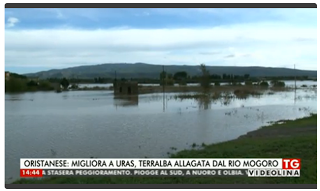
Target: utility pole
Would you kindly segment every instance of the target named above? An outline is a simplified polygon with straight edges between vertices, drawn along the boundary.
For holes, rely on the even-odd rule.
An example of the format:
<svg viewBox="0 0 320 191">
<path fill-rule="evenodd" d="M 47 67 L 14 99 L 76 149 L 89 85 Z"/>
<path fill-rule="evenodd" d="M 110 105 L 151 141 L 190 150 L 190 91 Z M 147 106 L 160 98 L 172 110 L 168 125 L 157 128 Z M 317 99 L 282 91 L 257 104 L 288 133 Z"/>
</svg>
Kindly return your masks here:
<svg viewBox="0 0 320 191">
<path fill-rule="evenodd" d="M 164 74 L 162 76 L 163 80 L 162 78 L 163 82 L 163 111 L 165 111 L 165 77 L 164 73 L 165 75 L 164 70 L 164 64 L 163 66 L 163 70 L 162 74 Z"/>
<path fill-rule="evenodd" d="M 294 88 L 296 91 L 297 87 L 297 78 L 296 75 L 297 77 L 296 69 L 296 65 L 294 65 Z"/>
<path fill-rule="evenodd" d="M 114 90 L 115 91 L 117 87 L 116 88 L 117 84 L 117 74 L 115 70 L 115 77 L 113 85 L 114 87 L 113 86 Z"/>
<path fill-rule="evenodd" d="M 296 72 L 295 65 L 294 63 L 294 67 L 295 81 L 295 86 L 294 99 L 294 105 L 296 102 Z"/>
</svg>

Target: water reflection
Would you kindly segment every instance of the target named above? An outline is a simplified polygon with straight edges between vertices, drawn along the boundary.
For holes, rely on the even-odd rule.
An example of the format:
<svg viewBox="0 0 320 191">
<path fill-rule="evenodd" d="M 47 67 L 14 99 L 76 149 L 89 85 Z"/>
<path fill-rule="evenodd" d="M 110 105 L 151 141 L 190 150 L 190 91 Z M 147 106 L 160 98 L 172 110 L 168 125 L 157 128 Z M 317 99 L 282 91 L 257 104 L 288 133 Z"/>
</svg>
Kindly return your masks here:
<svg viewBox="0 0 320 191">
<path fill-rule="evenodd" d="M 294 104 L 296 104 L 296 100 L 297 98 L 296 94 L 296 90 L 295 88 L 294 95 Z"/>
<path fill-rule="evenodd" d="M 206 110 L 211 109 L 212 102 L 213 100 L 208 96 L 204 96 L 202 97 L 197 100 L 199 109 L 202 110 Z"/>
<path fill-rule="evenodd" d="M 117 106 L 123 107 L 138 106 L 139 100 L 139 99 L 138 95 L 115 95 L 114 98 L 114 106 L 119 107 Z"/>
<path fill-rule="evenodd" d="M 69 97 L 69 96 L 68 92 L 64 92 L 63 97 L 62 95 L 63 99 L 68 99 Z"/>
<path fill-rule="evenodd" d="M 22 99 L 21 100 L 22 95 L 21 94 L 17 94 L 11 93 L 12 94 L 7 94 L 11 96 L 9 98 L 5 98 L 5 100 L 12 101 L 21 101 Z"/>
</svg>

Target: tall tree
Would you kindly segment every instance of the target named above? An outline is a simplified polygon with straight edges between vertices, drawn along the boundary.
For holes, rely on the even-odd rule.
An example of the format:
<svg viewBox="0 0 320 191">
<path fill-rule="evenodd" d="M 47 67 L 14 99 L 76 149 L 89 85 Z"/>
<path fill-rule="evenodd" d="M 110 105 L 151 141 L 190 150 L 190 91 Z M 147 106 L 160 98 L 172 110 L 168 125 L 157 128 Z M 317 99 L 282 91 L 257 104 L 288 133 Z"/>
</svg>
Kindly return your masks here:
<svg viewBox="0 0 320 191">
<path fill-rule="evenodd" d="M 67 89 L 69 86 L 69 81 L 65 78 L 63 78 L 60 83 L 64 89 Z"/>
<path fill-rule="evenodd" d="M 177 80 L 186 79 L 188 75 L 187 72 L 183 71 L 179 71 L 181 72 L 176 72 L 174 75 L 174 79 Z"/>
<path fill-rule="evenodd" d="M 210 74 L 208 70 L 206 68 L 205 64 L 201 64 L 200 66 L 201 72 L 202 74 L 200 83 L 201 87 L 205 88 L 209 88 L 210 86 Z"/>
</svg>

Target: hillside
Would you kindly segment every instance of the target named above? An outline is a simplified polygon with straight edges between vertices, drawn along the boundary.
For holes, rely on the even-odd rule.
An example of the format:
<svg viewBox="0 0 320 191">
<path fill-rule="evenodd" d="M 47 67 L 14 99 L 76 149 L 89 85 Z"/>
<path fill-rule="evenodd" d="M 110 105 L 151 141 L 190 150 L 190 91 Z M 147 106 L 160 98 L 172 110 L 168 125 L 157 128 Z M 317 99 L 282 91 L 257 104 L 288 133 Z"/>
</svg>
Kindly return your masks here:
<svg viewBox="0 0 320 191">
<path fill-rule="evenodd" d="M 159 75 L 162 70 L 162 65 L 156 65 L 140 63 L 131 64 L 121 63 L 117 63 L 115 64 L 105 64 L 85 66 L 81 66 L 69 68 L 61 69 L 56 69 L 47 71 L 43 71 L 35 73 L 24 74 L 29 77 L 50 78 L 59 78 L 63 77 L 72 78 L 80 78 L 82 79 L 99 77 L 112 78 L 115 76 L 115 70 L 117 73 L 117 78 L 159 78 Z M 286 68 L 255 67 L 246 67 L 224 66 L 207 66 L 207 68 L 210 72 L 210 74 L 216 74 L 221 75 L 225 73 L 228 74 L 240 75 L 249 74 L 253 77 L 261 77 L 284 76 L 302 76 L 317 77 L 317 71 L 297 70 Z M 179 71 L 186 71 L 190 76 L 199 75 L 200 73 L 199 66 L 181 65 L 165 65 L 165 71 L 172 74 Z"/>
</svg>

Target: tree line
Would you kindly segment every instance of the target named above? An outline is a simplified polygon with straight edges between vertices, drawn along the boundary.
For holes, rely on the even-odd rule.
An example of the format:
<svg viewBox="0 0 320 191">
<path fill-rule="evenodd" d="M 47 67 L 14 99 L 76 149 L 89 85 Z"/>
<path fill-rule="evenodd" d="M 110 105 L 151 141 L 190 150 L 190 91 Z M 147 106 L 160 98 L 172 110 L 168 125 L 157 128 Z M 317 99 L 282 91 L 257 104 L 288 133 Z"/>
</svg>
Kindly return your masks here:
<svg viewBox="0 0 320 191">
<path fill-rule="evenodd" d="M 206 88 L 210 87 L 210 84 L 213 83 L 217 86 L 219 86 L 221 82 L 228 82 L 236 86 L 240 82 L 245 82 L 246 85 L 257 85 L 266 86 L 270 85 L 265 80 L 270 80 L 272 86 L 284 86 L 284 83 L 280 82 L 280 80 L 305 80 L 309 79 L 308 76 L 285 76 L 265 77 L 263 82 L 259 82 L 259 78 L 255 77 L 251 77 L 249 74 L 239 75 L 229 74 L 225 73 L 221 75 L 215 74 L 210 74 L 205 65 L 206 64 L 200 64 L 200 74 L 192 76 L 185 71 L 178 71 L 174 73 L 169 73 L 166 71 L 161 71 L 158 79 L 142 78 L 131 78 L 129 79 L 121 78 L 118 80 L 125 81 L 129 80 L 136 81 L 139 83 L 160 83 L 160 85 L 173 85 L 177 83 L 181 85 L 185 85 L 188 83 L 199 83 L 202 87 Z M 40 80 L 35 78 L 29 78 L 26 76 L 14 73 L 10 73 L 10 80 L 5 80 L 5 91 L 8 92 L 36 91 L 38 90 L 43 91 L 56 89 L 57 90 L 65 89 L 72 88 L 77 88 L 77 84 L 82 83 L 113 83 L 115 79 L 111 78 L 99 77 L 99 76 L 92 79 L 68 78 L 49 78 L 44 80 Z"/>
<path fill-rule="evenodd" d="M 167 85 L 172 85 L 176 83 L 181 84 L 179 85 L 184 85 L 188 83 L 200 83 L 203 79 L 203 75 L 202 66 L 200 65 L 201 71 L 199 75 L 194 75 L 192 76 L 185 71 L 180 71 L 172 73 L 165 71 L 161 71 L 158 79 L 152 78 L 122 78 L 116 79 L 122 81 L 129 81 L 127 80 L 136 81 L 139 83 L 159 83 L 162 85 L 163 83 Z M 248 74 L 239 75 L 224 73 L 220 75 L 218 74 L 210 74 L 208 70 L 206 79 L 213 83 L 217 83 L 217 84 L 222 82 L 233 83 L 249 81 L 253 81 L 254 82 L 259 81 L 259 77 L 253 77 Z M 71 84 L 88 83 L 114 83 L 115 78 L 96 76 L 98 77 L 84 79 L 78 78 L 67 78 Z M 302 80 L 307 80 L 309 76 L 301 76 L 297 77 L 291 76 L 279 76 L 275 77 L 264 77 L 264 79 L 269 80 L 295 80 L 293 79 Z M 47 81 L 54 83 L 59 83 L 63 78 L 48 78 Z M 205 69 L 205 65 L 203 64 L 203 65 Z"/>
<path fill-rule="evenodd" d="M 55 90 L 60 91 L 63 89 L 68 89 L 70 84 L 69 80 L 65 78 L 60 79 L 53 82 L 47 79 L 46 80 L 42 79 L 33 78 L 29 78 L 26 76 L 14 73 L 10 73 L 10 77 L 9 78 L 5 80 L 5 92 L 19 92 L 40 91 L 50 91 Z"/>
<path fill-rule="evenodd" d="M 23 75 L 21 75 L 14 73 L 10 73 L 10 78 L 5 80 L 5 92 L 16 92 L 35 91 L 47 91 L 54 90 L 54 88 L 51 83 L 46 80 L 38 80 L 30 79 Z"/>
</svg>

